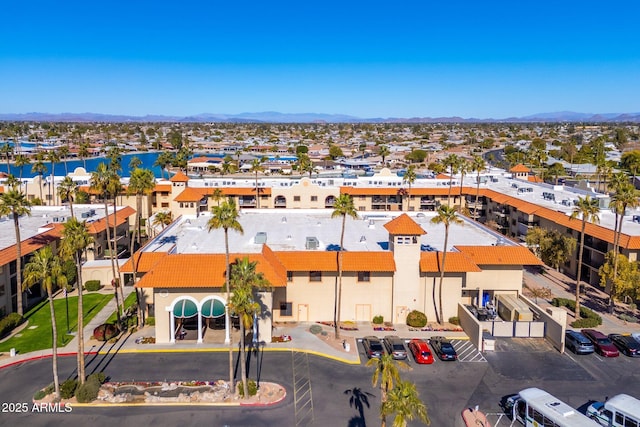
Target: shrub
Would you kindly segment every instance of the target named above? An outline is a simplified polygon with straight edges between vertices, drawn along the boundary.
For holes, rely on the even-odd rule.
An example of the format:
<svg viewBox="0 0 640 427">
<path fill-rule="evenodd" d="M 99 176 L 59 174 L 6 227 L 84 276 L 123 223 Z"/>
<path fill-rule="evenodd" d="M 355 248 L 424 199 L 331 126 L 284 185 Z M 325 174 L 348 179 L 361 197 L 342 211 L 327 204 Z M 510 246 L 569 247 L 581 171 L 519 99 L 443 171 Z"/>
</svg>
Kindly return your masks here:
<svg viewBox="0 0 640 427">
<path fill-rule="evenodd" d="M 145 321 L 145 324 L 149 326 L 154 326 L 155 324 L 155 317 L 149 316 L 151 317 L 147 317 Z"/>
<path fill-rule="evenodd" d="M 581 318 L 570 323 L 570 326 L 574 328 L 592 328 L 597 326 L 601 324 L 601 322 L 598 322 L 597 319 L 593 318 Z"/>
<path fill-rule="evenodd" d="M 116 324 L 110 324 L 106 323 L 99 326 L 95 328 L 93 332 L 93 336 L 96 340 L 101 341 L 107 341 L 116 336 L 117 336 L 120 331 Z"/>
<path fill-rule="evenodd" d="M 421 328 L 427 325 L 427 316 L 423 313 L 416 310 L 412 310 L 407 316 L 406 322 L 408 326 L 413 327 Z"/>
<path fill-rule="evenodd" d="M 633 316 L 626 314 L 622 314 L 618 316 L 620 319 L 626 322 L 633 323 L 637 323 L 638 321 L 638 319 Z"/>
<path fill-rule="evenodd" d="M 72 379 L 68 379 L 61 384 L 60 389 L 61 397 L 64 399 L 68 399 L 74 396 L 78 383 L 76 380 Z"/>
<path fill-rule="evenodd" d="M 99 290 L 101 286 L 100 284 L 100 280 L 89 280 L 85 282 L 85 289 L 90 292 L 97 291 Z"/>
<path fill-rule="evenodd" d="M 40 400 L 44 398 L 46 396 L 54 392 L 54 385 L 53 383 L 51 384 L 45 388 L 38 391 L 34 394 L 34 399 L 36 400 Z"/>
<path fill-rule="evenodd" d="M 448 322 L 454 325 L 460 325 L 460 322 L 459 317 L 455 316 L 448 318 Z"/>
<path fill-rule="evenodd" d="M 253 380 L 248 380 L 247 384 L 248 388 L 249 396 L 255 396 L 257 393 L 257 385 L 255 381 Z M 238 390 L 238 394 L 242 397 L 244 397 L 244 390 L 242 382 L 241 381 L 237 383 Z"/>
<path fill-rule="evenodd" d="M 87 377 L 87 381 L 96 381 L 100 384 L 103 384 L 106 380 L 106 375 L 102 372 L 99 372 L 92 374 Z"/>
<path fill-rule="evenodd" d="M 0 337 L 1 337 L 11 332 L 12 330 L 23 322 L 23 317 L 17 313 L 11 313 L 4 317 L 0 322 Z"/>
<path fill-rule="evenodd" d="M 76 392 L 76 397 L 79 403 L 87 403 L 92 401 L 96 399 L 101 386 L 106 379 L 105 373 L 100 372 L 88 376 L 84 384 L 77 387 Z"/>
<path fill-rule="evenodd" d="M 316 335 L 322 332 L 323 329 L 322 328 L 320 325 L 315 324 L 311 326 L 310 329 L 309 329 L 312 334 Z"/>
<path fill-rule="evenodd" d="M 572 327 L 581 328 L 598 326 L 602 324 L 602 318 L 596 313 L 592 310 L 581 305 L 580 308 L 580 313 L 581 319 L 576 320 L 570 324 Z M 554 298 L 552 301 L 552 305 L 559 307 L 565 307 L 572 311 L 575 311 L 575 301 L 570 299 L 562 298 Z"/>
<path fill-rule="evenodd" d="M 383 324 L 384 320 L 384 317 L 381 315 L 376 315 L 378 316 L 374 316 L 372 321 L 374 325 L 375 324 Z"/>
</svg>

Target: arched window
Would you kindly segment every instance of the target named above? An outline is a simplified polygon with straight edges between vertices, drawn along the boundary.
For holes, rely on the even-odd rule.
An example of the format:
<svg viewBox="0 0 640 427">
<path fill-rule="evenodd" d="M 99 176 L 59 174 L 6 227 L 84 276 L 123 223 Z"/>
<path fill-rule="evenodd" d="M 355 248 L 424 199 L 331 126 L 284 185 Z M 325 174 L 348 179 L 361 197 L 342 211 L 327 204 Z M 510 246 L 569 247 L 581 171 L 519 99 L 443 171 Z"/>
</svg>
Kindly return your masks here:
<svg viewBox="0 0 640 427">
<path fill-rule="evenodd" d="M 286 199 L 284 196 L 280 195 L 275 198 L 274 203 L 276 208 L 286 208 Z"/>
</svg>

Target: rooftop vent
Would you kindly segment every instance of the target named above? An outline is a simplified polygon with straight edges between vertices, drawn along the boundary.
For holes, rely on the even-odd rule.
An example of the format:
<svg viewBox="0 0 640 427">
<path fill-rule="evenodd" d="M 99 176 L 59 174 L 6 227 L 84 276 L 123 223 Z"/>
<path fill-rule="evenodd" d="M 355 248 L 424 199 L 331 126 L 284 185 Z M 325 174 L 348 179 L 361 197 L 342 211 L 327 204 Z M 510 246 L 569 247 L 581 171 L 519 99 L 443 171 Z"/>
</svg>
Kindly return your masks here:
<svg viewBox="0 0 640 427">
<path fill-rule="evenodd" d="M 367 236 L 363 235 L 361 236 L 359 241 L 362 243 L 362 242 L 366 242 L 366 237 Z"/>
<path fill-rule="evenodd" d="M 287 223 L 287 219 L 286 217 L 282 217 L 281 219 L 281 223 Z"/>
<path fill-rule="evenodd" d="M 257 244 L 265 244 L 267 241 L 267 233 L 265 232 L 257 232 L 254 238 L 254 243 Z"/>
<path fill-rule="evenodd" d="M 309 250 L 314 250 L 318 249 L 319 245 L 319 240 L 315 237 L 311 236 L 313 237 L 306 237 L 305 249 Z"/>
</svg>

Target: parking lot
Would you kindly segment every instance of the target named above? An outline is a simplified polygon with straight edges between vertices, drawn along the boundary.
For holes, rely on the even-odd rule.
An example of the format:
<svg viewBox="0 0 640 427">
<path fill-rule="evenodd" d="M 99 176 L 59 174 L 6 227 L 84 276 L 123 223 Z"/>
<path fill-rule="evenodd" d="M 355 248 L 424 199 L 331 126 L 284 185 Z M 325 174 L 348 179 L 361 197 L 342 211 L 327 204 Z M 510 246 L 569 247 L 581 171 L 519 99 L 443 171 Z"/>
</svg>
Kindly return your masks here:
<svg viewBox="0 0 640 427">
<path fill-rule="evenodd" d="M 452 339 L 450 341 L 456 351 L 458 357 L 457 362 L 487 362 L 486 358 L 476 348 L 468 339 Z M 408 356 L 405 362 L 409 362 L 413 364 L 417 364 L 413 355 L 407 346 L 411 338 L 404 338 L 400 337 L 405 343 L 405 348 L 407 351 Z M 361 359 L 366 362 L 369 359 L 364 348 L 362 338 L 357 339 L 358 347 Z M 430 345 L 429 348 L 434 357 L 434 363 L 452 363 L 450 362 L 444 362 L 438 359 L 434 353 L 433 349 Z M 424 340 L 427 342 L 430 340 L 426 339 Z"/>
</svg>

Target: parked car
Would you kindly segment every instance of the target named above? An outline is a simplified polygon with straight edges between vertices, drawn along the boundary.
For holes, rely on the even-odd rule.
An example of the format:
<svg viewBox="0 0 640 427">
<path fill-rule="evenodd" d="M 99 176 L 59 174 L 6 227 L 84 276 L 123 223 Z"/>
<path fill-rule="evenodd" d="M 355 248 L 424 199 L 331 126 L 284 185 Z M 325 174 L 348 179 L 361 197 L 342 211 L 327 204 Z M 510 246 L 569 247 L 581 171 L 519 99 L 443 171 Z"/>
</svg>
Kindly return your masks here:
<svg viewBox="0 0 640 427">
<path fill-rule="evenodd" d="M 605 357 L 619 357 L 619 351 L 609 338 L 605 335 L 599 331 L 592 329 L 582 329 L 581 333 L 585 336 L 594 344 L 595 350 L 597 353 Z"/>
<path fill-rule="evenodd" d="M 613 334 L 609 334 L 608 337 L 613 343 L 621 352 L 627 356 L 632 357 L 640 357 L 640 344 L 633 337 L 629 335 Z"/>
<path fill-rule="evenodd" d="M 457 354 L 451 342 L 444 337 L 440 336 L 433 337 L 429 340 L 434 351 L 440 360 L 447 361 L 455 361 L 457 358 Z"/>
<path fill-rule="evenodd" d="M 640 333 L 636 332 L 637 333 L 632 333 L 631 335 L 636 341 L 640 343 Z"/>
<path fill-rule="evenodd" d="M 407 352 L 405 348 L 404 343 L 399 337 L 395 336 L 388 336 L 384 338 L 384 344 L 386 348 L 387 353 L 392 355 L 393 359 L 398 360 L 404 360 L 408 358 Z"/>
<path fill-rule="evenodd" d="M 435 361 L 429 347 L 425 341 L 421 339 L 412 339 L 409 343 L 409 348 L 417 364 L 431 364 Z"/>
<path fill-rule="evenodd" d="M 577 354 L 590 354 L 594 352 L 594 346 L 592 342 L 585 336 L 579 332 L 574 330 L 567 330 L 565 334 L 565 347 L 571 350 Z"/>
<path fill-rule="evenodd" d="M 367 336 L 363 338 L 362 344 L 365 350 L 366 355 L 370 358 L 380 358 L 384 353 L 383 346 L 380 339 L 374 336 Z"/>
</svg>

